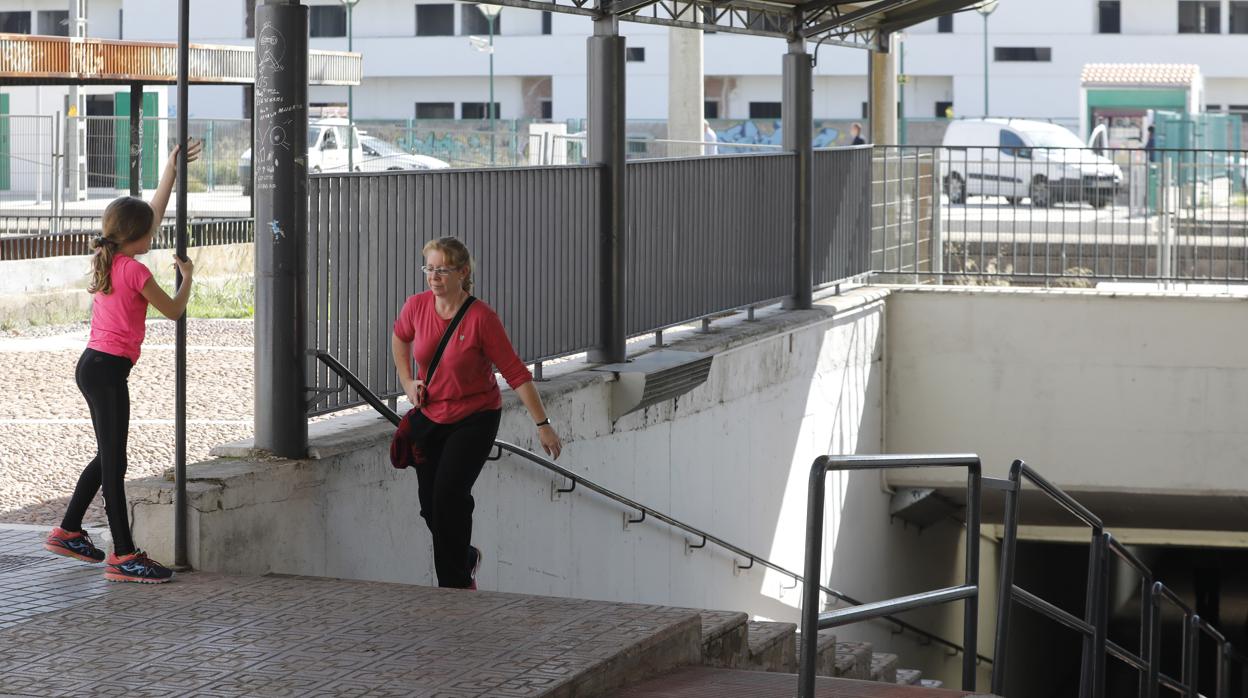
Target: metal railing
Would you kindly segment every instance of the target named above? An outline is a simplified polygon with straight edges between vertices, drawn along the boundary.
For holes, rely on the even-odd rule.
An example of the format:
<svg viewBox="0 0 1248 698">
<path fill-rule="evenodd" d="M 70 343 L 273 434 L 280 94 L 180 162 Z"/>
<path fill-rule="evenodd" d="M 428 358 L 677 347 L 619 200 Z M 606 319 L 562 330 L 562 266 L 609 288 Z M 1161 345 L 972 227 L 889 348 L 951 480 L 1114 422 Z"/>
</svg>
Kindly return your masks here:
<svg viewBox="0 0 1248 698">
<path fill-rule="evenodd" d="M 991 691 L 1004 696 L 1008 657 L 1008 644 L 1013 603 L 1017 602 L 1083 636 L 1079 688 L 1079 698 L 1103 698 L 1106 688 L 1106 659 L 1111 657 L 1133 668 L 1139 675 L 1138 696 L 1156 698 L 1163 687 L 1187 698 L 1199 697 L 1199 641 L 1203 635 L 1217 642 L 1216 686 L 1212 698 L 1230 698 L 1230 673 L 1233 662 L 1248 669 L 1248 659 L 1241 655 L 1219 631 L 1201 618 L 1181 598 L 1160 581 L 1142 561 L 1106 531 L 1100 518 L 1020 460 L 1013 463 L 1008 480 L 998 484 L 1006 492 L 995 649 Z M 1035 486 L 1050 500 L 1091 528 L 1084 618 L 1080 618 L 1013 583 L 1018 539 L 1019 503 L 1025 480 Z M 1116 556 L 1139 575 L 1141 598 L 1139 652 L 1133 652 L 1108 638 L 1109 617 L 1110 555 Z M 1180 679 L 1175 679 L 1161 671 L 1162 610 L 1165 603 L 1181 612 Z"/>
<path fill-rule="evenodd" d="M 90 253 L 90 240 L 102 232 L 101 218 L 82 216 L 0 216 L 0 261 L 86 255 Z M 251 218 L 226 218 L 222 219 L 192 219 L 188 225 L 188 244 L 193 247 L 248 243 L 254 242 L 254 224 Z M 166 219 L 152 240 L 152 249 L 173 249 L 176 245 L 176 225 L 172 219 Z"/>
<path fill-rule="evenodd" d="M 876 198 L 874 271 L 891 276 L 917 273 L 956 283 L 1090 285 L 1096 281 L 1248 282 L 1248 150 L 1092 149 L 1085 148 L 877 146 L 877 182 L 887 183 Z"/>
<path fill-rule="evenodd" d="M 799 661 L 799 698 L 814 698 L 818 643 L 813 640 L 820 629 L 873 619 L 887 615 L 957 601 L 964 601 L 962 689 L 974 692 L 976 676 L 979 584 L 979 552 L 981 485 L 982 476 L 980 459 L 973 455 L 926 456 L 877 455 L 873 456 L 821 456 L 812 463 L 808 487 L 804 579 L 821 580 L 826 474 L 831 471 L 856 472 L 906 468 L 967 468 L 965 579 L 962 585 L 862 605 L 858 607 L 821 612 L 820 585 L 810 584 L 803 588 L 800 632 L 803 639 Z"/>
<path fill-rule="evenodd" d="M 475 254 L 474 293 L 491 304 L 505 321 L 518 352 L 526 362 L 538 363 L 593 348 L 599 327 L 599 234 L 605 224 L 599 196 L 605 171 L 594 165 L 373 173 L 329 173 L 309 176 L 307 344 L 335 355 L 387 399 L 402 394 L 390 364 L 390 327 L 407 297 L 424 289 L 421 248 L 427 240 L 450 234 L 461 238 Z M 623 317 L 627 334 L 635 336 L 775 301 L 793 293 L 792 254 L 794 155 L 786 153 L 637 161 L 627 164 L 627 220 L 624 273 L 630 297 Z M 814 224 L 816 286 L 867 273 L 866 218 L 870 211 L 869 148 L 816 153 L 815 189 L 827 195 L 816 210 L 826 215 Z M 362 404 L 355 391 L 333 392 L 329 372 L 312 362 L 307 366 L 311 389 L 319 395 L 308 411 L 313 415 Z"/>
<path fill-rule="evenodd" d="M 699 550 L 711 543 L 748 561 L 745 566 L 735 563 L 739 569 L 750 569 L 756 564 L 791 578 L 795 584 L 804 584 L 805 577 L 694 526 L 690 525 L 602 486 L 537 454 L 504 441 L 496 440 L 494 445 L 499 452 L 489 460 L 499 460 L 503 451 L 529 461 L 571 482 L 570 487 L 557 487 L 558 483 L 552 482 L 552 495 L 573 492 L 579 485 L 641 514 L 637 519 L 628 518 L 630 523 L 640 523 L 648 517 L 662 522 L 700 539 L 696 544 L 686 539 L 688 550 Z M 400 416 L 354 374 L 331 355 L 322 351 L 313 351 L 314 358 L 343 381 L 338 390 L 351 389 L 386 419 L 396 426 L 402 421 Z M 924 641 L 940 645 L 954 652 L 966 652 L 963 647 L 944 638 L 887 614 L 875 614 L 874 618 L 882 619 L 896 626 L 903 632 L 910 632 Z M 865 607 L 869 605 L 842 592 L 819 584 L 818 590 L 852 606 Z M 992 662 L 988 658 L 972 654 L 971 661 Z"/>
</svg>

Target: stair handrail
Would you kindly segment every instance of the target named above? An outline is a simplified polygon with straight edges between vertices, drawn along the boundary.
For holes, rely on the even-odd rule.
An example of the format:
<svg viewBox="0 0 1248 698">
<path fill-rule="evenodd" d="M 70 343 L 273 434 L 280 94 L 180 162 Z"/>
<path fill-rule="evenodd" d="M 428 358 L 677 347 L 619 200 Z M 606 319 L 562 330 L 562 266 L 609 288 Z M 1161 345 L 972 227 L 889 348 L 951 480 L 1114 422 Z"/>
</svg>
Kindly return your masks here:
<svg viewBox="0 0 1248 698">
<path fill-rule="evenodd" d="M 573 482 L 573 487 L 560 491 L 569 493 L 579 485 L 642 513 L 642 518 L 632 521 L 638 523 L 648 516 L 703 539 L 698 545 L 689 544 L 691 549 L 700 549 L 709 542 L 749 560 L 749 564 L 737 568 L 748 569 L 756 563 L 790 578 L 797 584 L 805 584 L 805 577 L 689 524 L 683 522 L 611 490 L 559 465 L 540 455 L 508 442 L 496 439 L 494 444 L 497 449 L 530 461 Z M 312 354 L 334 372 L 372 407 L 396 427 L 402 418 L 347 368 L 326 352 L 313 349 Z M 890 615 L 877 615 L 877 617 L 921 637 L 925 641 L 940 645 L 953 652 L 966 654 L 964 647 L 938 635 Z M 835 589 L 819 584 L 817 589 L 853 607 L 862 607 L 870 605 Z M 976 652 L 970 661 L 991 664 L 994 660 Z M 493 456 L 490 460 L 497 460 L 498 456 Z"/>
<path fill-rule="evenodd" d="M 979 457 L 972 454 L 950 455 L 907 455 L 819 456 L 811 465 L 807 496 L 807 521 L 805 535 L 805 578 L 819 580 L 821 573 L 826 477 L 831 470 L 856 472 L 893 469 L 965 468 L 967 472 L 966 539 L 964 584 L 864 605 L 857 608 L 843 609 L 820 613 L 820 585 L 805 585 L 801 608 L 801 633 L 804 638 L 814 638 L 820 629 L 881 617 L 887 614 L 959 601 L 964 602 L 963 645 L 971 650 L 963 651 L 962 690 L 975 691 L 977 649 L 979 582 L 979 552 L 981 515 L 982 469 Z M 803 642 L 799 659 L 798 698 L 814 698 L 817 655 L 816 642 Z"/>
<path fill-rule="evenodd" d="M 1248 660 L 1211 624 L 1204 620 L 1170 588 L 1160 581 L 1144 563 L 1104 528 L 1102 520 L 1067 493 L 1044 478 L 1022 460 L 1015 460 L 1011 467 L 1008 480 L 998 485 L 1006 494 L 999 588 L 997 626 L 991 692 L 998 695 L 1004 694 L 1011 606 L 1016 601 L 1081 634 L 1084 639 L 1079 694 L 1081 698 L 1103 698 L 1105 691 L 1105 659 L 1112 656 L 1135 668 L 1141 675 L 1141 697 L 1156 698 L 1163 686 L 1187 698 L 1197 698 L 1199 694 L 1198 645 L 1202 633 L 1218 643 L 1218 660 L 1215 698 L 1230 698 L 1229 668 L 1232 661 L 1248 668 Z M 1014 584 L 1014 569 L 1018 536 L 1019 502 L 1024 480 L 1031 482 L 1050 499 L 1092 528 L 1085 617 L 1081 619 Z M 1108 639 L 1108 591 L 1110 578 L 1109 553 L 1114 554 L 1139 573 L 1142 581 L 1141 652 L 1136 655 Z M 1177 680 L 1160 671 L 1161 615 L 1163 601 L 1182 612 L 1181 679 Z"/>
</svg>

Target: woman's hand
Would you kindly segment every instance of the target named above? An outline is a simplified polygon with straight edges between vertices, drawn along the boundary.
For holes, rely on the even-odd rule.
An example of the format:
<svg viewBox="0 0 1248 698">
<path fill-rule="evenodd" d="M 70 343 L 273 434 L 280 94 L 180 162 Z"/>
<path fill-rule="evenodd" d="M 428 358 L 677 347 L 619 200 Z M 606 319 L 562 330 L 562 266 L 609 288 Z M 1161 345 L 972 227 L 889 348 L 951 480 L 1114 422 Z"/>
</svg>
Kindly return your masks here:
<svg viewBox="0 0 1248 698">
<path fill-rule="evenodd" d="M 423 381 L 419 379 L 413 379 L 403 383 L 404 391 L 409 401 L 413 406 L 418 408 L 423 406 L 425 391 L 425 385 Z"/>
<path fill-rule="evenodd" d="M 562 443 L 560 438 L 557 433 L 551 425 L 547 424 L 538 428 L 538 436 L 542 446 L 546 453 L 553 459 L 557 460 L 562 450 Z"/>
</svg>

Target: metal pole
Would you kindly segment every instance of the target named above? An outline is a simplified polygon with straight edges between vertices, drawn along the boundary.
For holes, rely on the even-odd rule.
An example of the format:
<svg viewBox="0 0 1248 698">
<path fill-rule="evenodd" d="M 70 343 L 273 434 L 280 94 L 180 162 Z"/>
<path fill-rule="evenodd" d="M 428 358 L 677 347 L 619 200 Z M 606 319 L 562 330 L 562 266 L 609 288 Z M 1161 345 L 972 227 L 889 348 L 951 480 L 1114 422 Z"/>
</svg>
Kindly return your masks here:
<svg viewBox="0 0 1248 698">
<path fill-rule="evenodd" d="M 256 255 L 255 370 L 255 446 L 285 458 L 301 458 L 307 454 L 305 323 L 305 297 L 308 184 L 304 154 L 307 132 L 307 59 L 308 9 L 296 0 L 267 0 L 257 8 L 255 121 L 257 149 L 253 161 Z"/>
<path fill-rule="evenodd" d="M 1015 553 L 1017 545 L 1018 521 L 1018 498 L 1021 485 L 1021 461 L 1016 461 L 1012 466 L 1009 479 L 1012 487 L 1005 493 L 1004 520 L 1004 535 L 1000 550 L 1000 572 L 998 596 L 997 629 L 993 657 L 993 666 L 991 682 L 991 693 L 1004 696 L 1007 661 L 1010 619 L 1013 601 L 1015 563 Z"/>
<path fill-rule="evenodd" d="M 977 463 L 969 469 L 966 511 L 966 552 L 965 585 L 976 587 L 976 594 L 964 601 L 963 667 L 962 678 L 962 689 L 968 691 L 976 691 L 976 664 L 978 652 L 978 608 L 980 596 L 979 576 L 980 556 L 981 498 L 981 466 Z"/>
<path fill-rule="evenodd" d="M 899 57 L 898 94 L 898 145 L 906 145 L 905 99 L 905 95 L 907 78 L 905 72 L 905 39 L 898 42 Z"/>
<path fill-rule="evenodd" d="M 129 155 L 129 192 L 131 196 L 138 197 L 142 195 L 141 169 L 142 153 L 142 109 L 143 87 L 141 83 L 133 83 L 130 88 L 129 133 L 130 142 Z"/>
<path fill-rule="evenodd" d="M 807 53 L 804 38 L 789 42 L 789 50 L 783 58 L 782 136 L 784 149 L 793 153 L 795 157 L 793 208 L 793 266 L 792 295 L 785 299 L 783 306 L 789 309 L 810 309 L 813 303 L 813 253 L 812 231 L 813 209 L 812 185 L 813 173 L 813 133 L 812 66 L 811 56 Z"/>
<path fill-rule="evenodd" d="M 990 117 L 989 106 L 989 69 L 988 54 L 989 50 L 988 35 L 988 14 L 982 14 L 984 20 L 983 41 L 984 93 L 984 118 Z"/>
<path fill-rule="evenodd" d="M 352 172 L 355 170 L 354 163 L 354 153 L 355 143 L 354 134 L 355 130 L 353 112 L 353 86 L 348 84 L 348 172 Z M 347 11 L 348 52 L 353 52 L 353 9 L 356 2 L 347 2 Z"/>
<path fill-rule="evenodd" d="M 625 294 L 626 222 L 625 83 L 625 40 L 618 32 L 618 18 L 608 15 L 594 18 L 594 33 L 588 40 L 588 160 L 601 166 L 599 242 L 599 322 L 596 345 L 588 354 L 588 361 L 595 363 L 615 363 L 626 361 Z"/>
<path fill-rule="evenodd" d="M 187 546 L 187 521 L 188 513 L 186 487 L 186 312 L 176 322 L 175 355 L 175 515 L 174 569 L 187 569 L 189 565 Z M 187 161 L 185 155 L 188 143 L 189 75 L 189 0 L 179 0 L 178 27 L 177 122 L 178 140 L 181 151 L 177 164 L 177 185 L 175 244 L 177 256 L 185 261 L 187 252 Z M 131 189 L 137 185 L 133 153 L 136 141 L 132 143 Z M 141 106 L 141 97 L 136 101 L 132 87 L 131 112 L 133 118 L 136 103 Z M 180 272 L 175 272 L 177 288 L 184 282 Z"/>
<path fill-rule="evenodd" d="M 820 609 L 821 560 L 826 469 L 828 460 L 826 456 L 820 456 L 812 465 L 808 482 L 806 541 L 803 575 L 804 583 L 802 596 L 800 632 L 803 641 L 799 658 L 799 675 L 798 698 L 814 698 L 816 664 L 818 655 L 818 617 Z"/>
<path fill-rule="evenodd" d="M 496 116 L 494 104 L 495 100 L 494 87 L 494 22 L 497 15 L 487 16 L 489 36 L 489 100 L 487 104 L 487 109 L 489 116 L 490 140 L 490 162 L 493 167 L 496 163 L 496 146 L 495 123 Z"/>
</svg>

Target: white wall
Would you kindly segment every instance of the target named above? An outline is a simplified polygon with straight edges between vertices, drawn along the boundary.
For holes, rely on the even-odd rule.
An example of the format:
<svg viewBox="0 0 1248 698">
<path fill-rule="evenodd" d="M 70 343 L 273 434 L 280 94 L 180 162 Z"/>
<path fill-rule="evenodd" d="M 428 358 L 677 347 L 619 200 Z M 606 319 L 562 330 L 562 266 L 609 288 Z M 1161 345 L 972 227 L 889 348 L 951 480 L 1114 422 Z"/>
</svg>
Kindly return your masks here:
<svg viewBox="0 0 1248 698">
<path fill-rule="evenodd" d="M 902 292 L 889 297 L 888 452 L 978 452 L 985 460 L 985 474 L 1004 477 L 1013 458 L 1023 458 L 1060 486 L 1078 490 L 1176 494 L 1244 495 L 1248 487 L 1242 464 L 1248 441 L 1242 418 L 1248 411 L 1248 325 L 1244 321 L 1248 300 L 1242 298 L 1116 294 L 1048 291 Z"/>
</svg>

